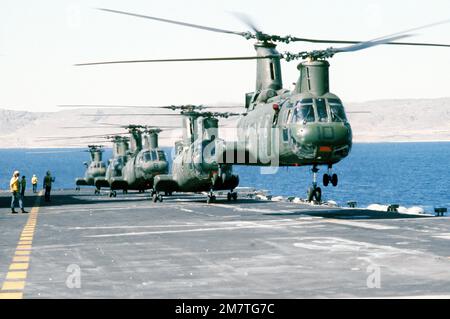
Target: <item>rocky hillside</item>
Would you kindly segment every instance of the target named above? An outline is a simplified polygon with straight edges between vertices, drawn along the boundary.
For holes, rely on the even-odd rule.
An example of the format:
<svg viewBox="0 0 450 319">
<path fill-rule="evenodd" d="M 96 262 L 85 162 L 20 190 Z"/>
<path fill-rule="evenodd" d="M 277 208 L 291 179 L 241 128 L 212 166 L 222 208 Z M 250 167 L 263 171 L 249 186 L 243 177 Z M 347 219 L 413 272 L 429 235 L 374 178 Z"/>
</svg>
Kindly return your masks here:
<svg viewBox="0 0 450 319">
<path fill-rule="evenodd" d="M 111 134 L 125 131 L 118 125 L 124 125 L 129 123 L 180 127 L 179 119 L 175 117 L 156 117 L 139 115 L 136 113 L 146 113 L 144 109 L 75 109 L 49 113 L 0 110 L 0 148 L 58 147 L 70 147 L 83 146 L 90 142 L 101 143 L 102 139 L 95 136 L 89 139 L 79 139 L 78 136 Z M 450 97 L 440 99 L 406 100 L 383 100 L 358 103 L 347 103 L 346 108 L 350 122 L 353 128 L 355 142 L 392 142 L 399 141 L 403 142 L 422 141 L 450 141 Z M 181 133 L 180 129 L 174 129 L 163 132 L 160 145 L 170 146 Z M 233 130 L 223 130 L 222 136 L 230 140 L 234 138 Z M 225 126 L 232 127 L 235 119 L 228 119 L 220 122 Z M 126 113 L 133 116 L 111 116 L 111 114 L 121 114 Z M 371 113 L 349 113 L 353 111 L 368 111 Z M 60 139 L 54 139 L 54 137 L 65 137 Z"/>
</svg>

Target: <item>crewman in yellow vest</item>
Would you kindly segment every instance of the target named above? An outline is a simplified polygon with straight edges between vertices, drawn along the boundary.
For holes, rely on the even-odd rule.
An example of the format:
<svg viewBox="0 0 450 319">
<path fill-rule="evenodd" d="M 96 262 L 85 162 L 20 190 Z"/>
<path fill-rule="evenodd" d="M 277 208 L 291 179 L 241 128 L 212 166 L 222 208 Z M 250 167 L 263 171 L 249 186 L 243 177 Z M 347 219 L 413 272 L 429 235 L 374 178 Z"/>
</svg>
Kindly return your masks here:
<svg viewBox="0 0 450 319">
<path fill-rule="evenodd" d="M 37 191 L 37 189 L 38 179 L 36 175 L 33 175 L 31 181 L 32 185 L 33 193 L 36 193 Z"/>
<path fill-rule="evenodd" d="M 13 175 L 10 181 L 10 190 L 12 195 L 11 202 L 11 212 L 14 214 L 18 213 L 15 210 L 15 205 L 16 199 L 19 203 L 19 206 L 21 210 L 22 213 L 28 213 L 24 210 L 23 206 L 23 202 L 21 197 L 19 193 L 21 187 L 19 178 L 20 174 L 20 172 L 18 171 L 14 171 Z"/>
</svg>

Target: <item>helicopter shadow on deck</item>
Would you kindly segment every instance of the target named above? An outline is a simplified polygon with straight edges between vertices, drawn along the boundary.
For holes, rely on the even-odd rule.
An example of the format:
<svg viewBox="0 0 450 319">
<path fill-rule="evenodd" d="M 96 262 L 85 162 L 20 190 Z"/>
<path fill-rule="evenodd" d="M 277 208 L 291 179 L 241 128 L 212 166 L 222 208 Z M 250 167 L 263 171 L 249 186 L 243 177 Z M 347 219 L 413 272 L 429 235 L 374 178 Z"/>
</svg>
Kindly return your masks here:
<svg viewBox="0 0 450 319">
<path fill-rule="evenodd" d="M 164 196 L 164 202 L 169 202 L 173 203 L 175 202 L 184 203 L 182 202 L 191 203 L 195 203 L 206 204 L 206 195 L 200 194 L 175 194 L 171 196 Z M 234 200 L 228 201 L 226 196 L 222 195 L 218 195 L 216 201 L 210 205 L 219 204 L 239 205 L 254 204 L 267 204 L 263 201 L 261 201 L 243 197 L 244 198 L 238 198 L 235 202 Z"/>
<path fill-rule="evenodd" d="M 375 220 L 398 219 L 429 218 L 433 216 L 424 216 L 412 214 L 407 214 L 395 212 L 376 211 L 372 210 L 364 209 L 313 209 L 315 210 L 307 211 L 303 210 L 301 211 L 289 213 L 269 213 L 263 215 L 276 216 L 302 216 L 319 217 L 331 219 L 356 220 Z"/>
</svg>

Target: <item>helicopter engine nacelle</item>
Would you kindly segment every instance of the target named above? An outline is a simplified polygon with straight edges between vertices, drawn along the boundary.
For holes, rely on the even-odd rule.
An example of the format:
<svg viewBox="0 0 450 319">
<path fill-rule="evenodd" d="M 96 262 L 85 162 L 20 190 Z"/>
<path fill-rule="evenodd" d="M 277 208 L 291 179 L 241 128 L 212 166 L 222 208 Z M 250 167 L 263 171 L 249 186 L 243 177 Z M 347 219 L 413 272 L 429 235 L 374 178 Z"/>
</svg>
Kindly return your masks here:
<svg viewBox="0 0 450 319">
<path fill-rule="evenodd" d="M 329 68 L 330 64 L 324 60 L 316 60 L 314 61 L 307 61 L 300 63 L 297 67 L 300 72 L 299 78 L 296 84 L 295 91 L 297 93 L 311 93 L 315 95 L 320 96 L 330 91 L 329 84 Z"/>
</svg>

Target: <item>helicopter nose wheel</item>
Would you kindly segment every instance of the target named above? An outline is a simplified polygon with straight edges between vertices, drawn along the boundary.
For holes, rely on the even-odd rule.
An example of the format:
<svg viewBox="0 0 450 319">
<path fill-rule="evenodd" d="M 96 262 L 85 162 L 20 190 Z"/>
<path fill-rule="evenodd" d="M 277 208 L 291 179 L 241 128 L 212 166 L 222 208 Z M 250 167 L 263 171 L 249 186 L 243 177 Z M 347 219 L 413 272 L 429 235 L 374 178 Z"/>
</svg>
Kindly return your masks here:
<svg viewBox="0 0 450 319">
<path fill-rule="evenodd" d="M 111 191 L 109 195 L 109 197 L 116 197 L 117 196 L 117 192 L 115 191 Z"/>
<path fill-rule="evenodd" d="M 153 189 L 151 189 L 151 197 L 152 201 L 156 203 L 156 202 L 160 201 L 158 202 L 163 202 L 163 198 L 161 194 L 155 190 Z"/>
<path fill-rule="evenodd" d="M 322 194 L 321 188 L 317 186 L 317 174 L 319 170 L 317 167 L 317 166 L 314 165 L 312 169 L 313 175 L 313 181 L 312 186 L 308 188 L 307 195 L 307 201 L 312 202 L 312 201 L 321 202 L 321 198 Z"/>
<path fill-rule="evenodd" d="M 163 198 L 162 195 L 156 192 L 153 192 L 152 197 L 152 201 L 155 203 L 159 201 L 159 202 L 163 202 Z"/>
<path fill-rule="evenodd" d="M 95 189 L 94 193 L 95 195 L 99 195 L 100 194 L 100 190 L 99 189 Z"/>
<path fill-rule="evenodd" d="M 227 193 L 227 200 L 229 201 L 233 200 L 236 201 L 237 199 L 237 192 L 233 192 L 233 190 L 231 190 L 231 191 Z"/>
<path fill-rule="evenodd" d="M 213 192 L 212 190 L 211 190 L 208 195 L 207 200 L 207 204 L 214 203 L 216 199 L 216 197 Z"/>
<path fill-rule="evenodd" d="M 332 173 L 331 169 L 333 168 L 330 165 L 328 168 L 328 172 L 323 175 L 323 184 L 326 188 L 331 182 L 332 186 L 336 187 L 338 184 L 338 178 L 337 174 Z"/>
</svg>

